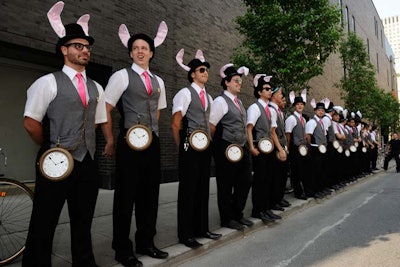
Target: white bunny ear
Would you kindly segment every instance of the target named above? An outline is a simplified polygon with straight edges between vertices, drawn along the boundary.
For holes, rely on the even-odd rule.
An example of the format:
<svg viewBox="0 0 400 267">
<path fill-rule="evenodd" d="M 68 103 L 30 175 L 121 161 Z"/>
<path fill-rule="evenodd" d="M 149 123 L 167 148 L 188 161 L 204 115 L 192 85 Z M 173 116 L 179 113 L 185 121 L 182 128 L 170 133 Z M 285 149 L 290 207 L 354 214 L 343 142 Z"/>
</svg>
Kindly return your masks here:
<svg viewBox="0 0 400 267">
<path fill-rule="evenodd" d="M 258 85 L 258 81 L 260 77 L 265 76 L 267 75 L 265 74 L 256 74 L 253 80 L 254 87 L 257 87 Z"/>
<path fill-rule="evenodd" d="M 78 19 L 77 24 L 79 24 L 82 28 L 86 35 L 87 36 L 89 36 L 89 29 L 88 24 L 90 17 L 90 15 L 88 14 L 84 14 L 86 15 L 83 15 Z"/>
<path fill-rule="evenodd" d="M 222 67 L 221 66 L 220 72 L 220 76 L 221 78 L 225 78 L 226 76 L 224 72 L 228 67 L 235 66 L 231 63 L 229 63 L 227 64 Z"/>
<path fill-rule="evenodd" d="M 243 75 L 247 76 L 249 72 L 249 69 L 247 67 L 243 66 L 241 67 L 236 71 L 240 74 L 245 74 Z"/>
<path fill-rule="evenodd" d="M 190 71 L 190 67 L 187 66 L 183 64 L 184 49 L 183 48 L 179 51 L 178 52 L 176 56 L 176 60 L 177 62 L 184 70 L 189 71 Z"/>
<path fill-rule="evenodd" d="M 315 109 L 316 105 L 315 99 L 314 98 L 310 101 L 310 105 Z"/>
<path fill-rule="evenodd" d="M 346 120 L 347 116 L 348 110 L 346 109 L 344 109 L 343 112 L 343 116 Z"/>
<path fill-rule="evenodd" d="M 355 113 L 353 112 L 351 112 L 351 118 L 355 118 Z"/>
<path fill-rule="evenodd" d="M 291 91 L 289 94 L 290 103 L 293 104 L 294 103 L 295 95 L 294 91 Z"/>
<path fill-rule="evenodd" d="M 65 28 L 61 20 L 61 19 L 60 15 L 62 11 L 64 6 L 64 2 L 60 1 L 53 5 L 52 8 L 48 11 L 47 16 L 50 23 L 50 24 L 55 32 L 58 36 L 60 38 L 64 37 L 66 33 Z"/>
<path fill-rule="evenodd" d="M 130 35 L 128 29 L 125 24 L 121 24 L 119 27 L 119 29 L 118 34 L 123 45 L 127 48 L 128 48 L 128 42 L 131 36 Z"/>
<path fill-rule="evenodd" d="M 362 115 L 360 111 L 357 111 L 356 113 L 361 119 L 362 117 Z"/>
<path fill-rule="evenodd" d="M 322 100 L 324 101 L 323 102 L 326 110 L 327 109 L 328 109 L 330 102 L 331 101 L 327 98 L 326 98 Z"/>
<path fill-rule="evenodd" d="M 157 34 L 155 38 L 154 39 L 154 46 L 157 47 L 163 43 L 166 37 L 168 32 L 168 28 L 166 23 L 163 21 L 162 21 L 159 26 Z"/>
<path fill-rule="evenodd" d="M 196 51 L 196 53 L 195 58 L 199 59 L 201 62 L 205 62 L 205 59 L 202 51 L 200 49 Z"/>
<path fill-rule="evenodd" d="M 333 107 L 338 113 L 343 112 L 343 107 L 339 106 L 335 106 Z"/>
<path fill-rule="evenodd" d="M 307 89 L 303 89 L 301 93 L 301 96 L 304 102 L 306 103 Z"/>
</svg>

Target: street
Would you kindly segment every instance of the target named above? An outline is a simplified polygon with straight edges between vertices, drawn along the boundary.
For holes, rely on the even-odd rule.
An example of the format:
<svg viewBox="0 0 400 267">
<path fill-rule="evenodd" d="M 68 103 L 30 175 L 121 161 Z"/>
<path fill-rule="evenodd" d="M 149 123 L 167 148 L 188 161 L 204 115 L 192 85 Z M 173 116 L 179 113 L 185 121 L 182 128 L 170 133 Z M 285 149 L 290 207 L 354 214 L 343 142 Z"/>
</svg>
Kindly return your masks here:
<svg viewBox="0 0 400 267">
<path fill-rule="evenodd" d="M 375 266 L 400 266 L 400 176 L 392 168 L 387 172 L 382 172 L 349 190 L 289 217 L 280 222 L 252 233 L 241 240 L 226 244 L 222 247 L 214 249 L 209 253 L 185 263 L 179 266 L 185 267 L 204 266 L 212 267 L 217 266 L 233 267 L 238 266 L 258 266 L 277 267 L 294 266 L 298 267 L 307 266 L 358 266 L 362 267 Z"/>
</svg>

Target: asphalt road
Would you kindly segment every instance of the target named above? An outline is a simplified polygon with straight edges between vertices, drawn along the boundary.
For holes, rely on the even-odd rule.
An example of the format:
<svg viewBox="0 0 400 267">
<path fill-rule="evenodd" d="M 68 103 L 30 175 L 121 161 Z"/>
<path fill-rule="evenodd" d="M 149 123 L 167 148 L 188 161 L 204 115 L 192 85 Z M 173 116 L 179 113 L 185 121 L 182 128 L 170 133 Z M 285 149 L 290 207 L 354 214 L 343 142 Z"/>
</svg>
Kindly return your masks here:
<svg viewBox="0 0 400 267">
<path fill-rule="evenodd" d="M 276 267 L 294 266 L 299 267 L 308 266 L 345 267 L 389 267 L 400 266 L 400 176 L 392 169 L 387 172 L 382 172 L 370 178 L 349 190 L 289 217 L 278 223 L 222 247 L 214 249 L 207 254 L 180 265 L 184 267 L 222 266 L 231 267 L 257 266 Z"/>
</svg>

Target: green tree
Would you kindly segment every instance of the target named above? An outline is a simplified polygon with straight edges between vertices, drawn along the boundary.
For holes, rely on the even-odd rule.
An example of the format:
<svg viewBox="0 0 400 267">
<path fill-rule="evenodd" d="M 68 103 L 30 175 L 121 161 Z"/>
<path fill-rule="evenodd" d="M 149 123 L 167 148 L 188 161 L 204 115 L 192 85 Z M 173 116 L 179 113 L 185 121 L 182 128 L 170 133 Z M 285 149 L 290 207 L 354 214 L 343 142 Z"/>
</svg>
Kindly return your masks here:
<svg viewBox="0 0 400 267">
<path fill-rule="evenodd" d="M 399 115 L 399 106 L 396 100 L 391 93 L 385 93 L 377 84 L 374 67 L 369 60 L 365 45 L 362 40 L 353 33 L 349 33 L 347 38 L 343 39 L 339 49 L 343 67 L 345 70 L 345 75 L 341 80 L 337 87 L 341 89 L 341 96 L 345 103 L 346 108 L 352 111 L 361 110 L 364 117 L 368 118 L 372 123 L 387 126 L 396 127 Z"/>
<path fill-rule="evenodd" d="M 293 0 L 243 0 L 247 7 L 246 13 L 236 19 L 239 31 L 244 37 L 242 45 L 235 50 L 233 61 L 238 65 L 245 65 L 249 68 L 251 73 L 266 73 L 274 76 L 274 82 L 283 86 L 288 90 L 298 91 L 306 87 L 310 79 L 323 73 L 323 66 L 330 54 L 335 51 L 339 43 L 342 32 L 340 22 L 341 13 L 339 8 L 335 5 L 331 5 L 328 0 L 309 0 L 305 1 Z"/>
</svg>

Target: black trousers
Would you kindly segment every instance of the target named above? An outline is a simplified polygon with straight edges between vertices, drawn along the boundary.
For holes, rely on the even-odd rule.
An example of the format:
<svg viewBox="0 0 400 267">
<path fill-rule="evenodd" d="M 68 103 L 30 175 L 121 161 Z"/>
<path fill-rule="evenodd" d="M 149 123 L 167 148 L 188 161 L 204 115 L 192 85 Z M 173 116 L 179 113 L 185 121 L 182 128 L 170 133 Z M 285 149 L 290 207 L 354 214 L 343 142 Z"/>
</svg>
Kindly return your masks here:
<svg viewBox="0 0 400 267">
<path fill-rule="evenodd" d="M 156 225 L 158 209 L 159 188 L 161 176 L 160 165 L 160 146 L 159 139 L 153 132 L 153 141 L 149 148 L 143 151 L 133 151 L 127 144 L 124 138 L 125 133 L 121 132 L 118 141 L 116 155 L 116 176 L 113 209 L 113 237 L 112 246 L 115 250 L 117 255 L 124 256 L 128 256 L 133 254 L 133 245 L 130 239 L 130 232 L 133 209 L 135 205 L 136 228 L 137 230 L 135 235 L 136 247 L 146 248 L 153 245 L 153 239 L 156 233 Z"/>
<path fill-rule="evenodd" d="M 181 144 L 179 150 L 179 180 L 178 203 L 178 236 L 179 240 L 185 240 L 189 238 L 198 237 L 202 236 L 209 230 L 208 225 L 209 184 L 210 182 L 211 146 L 204 151 L 199 152 L 189 147 L 186 152 L 183 148 L 183 144 Z"/>
<path fill-rule="evenodd" d="M 233 163 L 228 160 L 225 155 L 225 151 L 230 143 L 224 140 L 220 140 L 214 143 L 215 151 L 214 156 L 216 168 L 217 191 L 219 214 L 220 212 L 221 225 L 228 223 L 231 220 L 240 220 L 243 216 L 243 210 L 245 206 L 252 180 L 251 169 L 251 158 L 249 154 L 249 150 L 245 147 L 243 148 L 244 152 L 243 158 L 238 163 Z"/>
<path fill-rule="evenodd" d="M 44 266 L 52 266 L 51 261 L 52 246 L 55 232 L 63 205 L 67 201 L 70 220 L 71 247 L 73 266 L 96 266 L 94 256 L 92 251 L 91 228 L 95 205 L 97 200 L 99 180 L 98 181 L 97 163 L 89 157 L 89 152 L 86 156 L 82 162 L 74 161 L 74 169 L 70 176 L 64 180 L 57 182 L 50 181 L 42 176 L 38 169 L 35 189 L 32 213 L 27 240 L 22 262 L 22 266 Z"/>
<path fill-rule="evenodd" d="M 399 154 L 397 153 L 388 153 L 390 154 L 386 155 L 384 162 L 384 169 L 387 170 L 388 168 L 388 164 L 390 160 L 394 158 L 396 162 L 396 169 L 398 173 L 400 170 L 400 161 Z"/>
<path fill-rule="evenodd" d="M 285 161 L 280 161 L 276 156 L 276 149 L 272 152 L 274 153 L 273 162 L 274 169 L 273 176 L 273 193 L 272 204 L 277 204 L 281 202 L 284 197 L 284 193 L 286 188 L 287 177 L 288 163 L 288 159 Z"/>
<path fill-rule="evenodd" d="M 376 144 L 372 150 L 371 148 L 371 154 L 370 158 L 371 162 L 371 168 L 374 169 L 376 168 L 376 166 L 378 155 L 378 148 Z"/>
<path fill-rule="evenodd" d="M 273 172 L 275 171 L 273 167 L 274 159 L 273 160 L 274 154 L 273 152 L 269 154 L 265 154 L 261 153 L 257 156 L 252 156 L 253 170 L 252 197 L 252 203 L 253 205 L 252 214 L 255 215 L 261 212 L 271 209 L 272 202 L 273 188 Z"/>
<path fill-rule="evenodd" d="M 320 192 L 324 187 L 324 181 L 326 181 L 326 174 L 323 170 L 325 156 L 326 155 L 319 152 L 318 147 L 311 146 L 309 147 L 310 161 L 309 165 L 311 170 L 312 189 L 314 193 Z"/>
<path fill-rule="evenodd" d="M 289 159 L 290 161 L 291 174 L 291 178 L 292 186 L 294 191 L 294 195 L 297 196 L 304 194 L 311 195 L 312 193 L 311 176 L 307 173 L 308 167 L 308 155 L 304 156 L 300 155 L 298 150 L 298 146 L 292 145 L 290 149 Z"/>
</svg>

